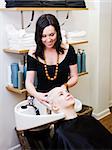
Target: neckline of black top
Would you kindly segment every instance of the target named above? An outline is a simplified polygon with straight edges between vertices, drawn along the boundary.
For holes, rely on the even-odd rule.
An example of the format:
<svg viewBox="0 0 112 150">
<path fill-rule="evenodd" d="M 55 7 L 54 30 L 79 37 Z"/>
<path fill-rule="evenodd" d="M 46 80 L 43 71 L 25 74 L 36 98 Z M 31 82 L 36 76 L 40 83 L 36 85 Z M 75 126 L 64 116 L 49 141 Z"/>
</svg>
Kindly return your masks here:
<svg viewBox="0 0 112 150">
<path fill-rule="evenodd" d="M 68 55 L 69 51 L 69 48 L 68 51 L 65 56 L 65 58 L 58 64 L 60 65 L 65 61 Z M 41 64 L 44 65 L 44 63 L 43 63 L 30 55 L 27 56 L 29 56 L 37 61 Z M 55 65 L 51 65 L 45 64 L 50 67 L 51 66 L 57 66 Z"/>
</svg>

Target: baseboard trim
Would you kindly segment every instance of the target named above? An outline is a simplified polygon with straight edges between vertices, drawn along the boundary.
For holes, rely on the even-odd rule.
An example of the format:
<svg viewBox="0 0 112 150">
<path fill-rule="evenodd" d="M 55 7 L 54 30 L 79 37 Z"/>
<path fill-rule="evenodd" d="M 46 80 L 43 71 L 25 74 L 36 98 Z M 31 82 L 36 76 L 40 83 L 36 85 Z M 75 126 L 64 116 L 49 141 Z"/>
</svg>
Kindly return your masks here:
<svg viewBox="0 0 112 150">
<path fill-rule="evenodd" d="M 12 147 L 7 150 L 19 150 L 20 147 L 21 149 L 21 145 L 19 144 L 17 145 Z"/>
<path fill-rule="evenodd" d="M 112 100 L 110 100 L 109 103 L 109 107 L 111 107 L 112 105 Z"/>
<path fill-rule="evenodd" d="M 95 113 L 92 114 L 95 118 L 99 120 L 110 114 L 110 111 L 108 107 L 107 109 L 106 109 L 103 111 L 97 114 Z"/>
</svg>

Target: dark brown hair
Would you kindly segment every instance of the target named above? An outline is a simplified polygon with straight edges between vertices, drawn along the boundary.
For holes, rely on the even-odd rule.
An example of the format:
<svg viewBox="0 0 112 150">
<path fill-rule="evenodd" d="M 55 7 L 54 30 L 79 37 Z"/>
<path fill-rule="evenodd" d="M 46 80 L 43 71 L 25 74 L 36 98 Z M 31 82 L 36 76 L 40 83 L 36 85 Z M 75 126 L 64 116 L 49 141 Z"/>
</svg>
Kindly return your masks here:
<svg viewBox="0 0 112 150">
<path fill-rule="evenodd" d="M 42 35 L 44 28 L 50 25 L 52 25 L 55 29 L 57 33 L 57 40 L 54 46 L 55 46 L 57 53 L 64 53 L 64 49 L 62 48 L 61 47 L 62 39 L 60 27 L 59 23 L 57 19 L 54 15 L 50 14 L 43 14 L 45 15 L 41 15 L 38 19 L 36 23 L 35 38 L 36 46 L 36 50 L 35 55 L 37 59 L 38 55 L 40 58 L 44 59 L 44 46 L 42 42 Z"/>
</svg>

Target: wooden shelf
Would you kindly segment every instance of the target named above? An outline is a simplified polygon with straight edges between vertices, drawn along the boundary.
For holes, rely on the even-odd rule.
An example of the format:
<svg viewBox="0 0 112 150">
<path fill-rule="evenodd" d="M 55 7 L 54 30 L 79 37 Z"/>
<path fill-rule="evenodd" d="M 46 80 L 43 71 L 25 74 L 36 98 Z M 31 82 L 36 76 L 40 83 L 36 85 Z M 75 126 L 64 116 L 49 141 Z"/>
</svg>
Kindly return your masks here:
<svg viewBox="0 0 112 150">
<path fill-rule="evenodd" d="M 0 8 L 0 11 L 34 11 L 32 10 L 37 11 L 61 11 L 74 10 L 88 10 L 88 8 L 69 8 L 65 7 L 67 8 L 63 7 L 18 7 L 14 8 Z"/>
<path fill-rule="evenodd" d="M 29 50 L 26 50 L 22 49 L 24 50 L 19 50 L 7 49 L 3 49 L 4 52 L 11 53 L 20 54 L 24 54 L 28 53 Z"/>
<path fill-rule="evenodd" d="M 87 73 L 89 72 L 82 72 L 78 74 L 79 77 L 85 75 L 89 74 Z"/>
<path fill-rule="evenodd" d="M 70 42 L 69 43 L 69 44 L 74 45 L 82 44 L 87 43 L 89 42 L 86 40 L 82 40 L 82 41 Z"/>
<path fill-rule="evenodd" d="M 25 89 L 20 90 L 17 88 L 15 88 L 9 85 L 5 87 L 7 88 L 6 89 L 11 92 L 15 93 L 20 94 L 26 93 L 28 91 Z M 82 76 L 88 74 L 88 72 L 83 72 L 79 74 L 78 75 L 78 76 Z"/>
<path fill-rule="evenodd" d="M 25 54 L 29 52 L 29 50 L 24 50 L 26 49 L 20 50 L 8 49 L 7 47 L 7 49 L 3 49 L 4 52 L 10 53 L 21 54 Z M 84 41 L 73 42 L 71 42 L 68 44 L 75 45 L 87 43 L 89 42 L 87 40 L 83 40 Z"/>
<path fill-rule="evenodd" d="M 27 92 L 27 90 L 25 89 L 20 90 L 11 86 L 7 85 L 9 86 L 6 86 L 6 89 L 11 92 L 19 94 L 22 94 Z"/>
</svg>

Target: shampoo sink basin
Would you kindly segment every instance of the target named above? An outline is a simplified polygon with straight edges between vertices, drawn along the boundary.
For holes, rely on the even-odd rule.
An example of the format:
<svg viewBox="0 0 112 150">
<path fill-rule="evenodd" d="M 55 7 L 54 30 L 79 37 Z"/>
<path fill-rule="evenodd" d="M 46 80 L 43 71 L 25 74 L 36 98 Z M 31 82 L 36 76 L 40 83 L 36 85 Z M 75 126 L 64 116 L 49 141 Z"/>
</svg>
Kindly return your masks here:
<svg viewBox="0 0 112 150">
<path fill-rule="evenodd" d="M 64 113 L 60 113 L 56 114 L 55 113 L 51 114 L 49 114 L 49 112 L 47 108 L 45 108 L 47 107 L 38 102 L 38 100 L 34 99 L 30 99 L 33 101 L 25 100 L 21 102 L 16 105 L 14 110 L 15 112 L 15 116 L 16 128 L 19 132 L 19 130 L 24 130 L 40 127 L 56 121 L 62 119 L 64 119 L 65 116 Z M 76 112 L 80 111 L 82 108 L 82 103 L 79 101 L 81 100 L 75 99 L 75 104 L 74 108 Z"/>
<path fill-rule="evenodd" d="M 35 108 L 31 106 L 30 104 L 29 106 L 29 101 L 27 100 L 25 100 L 21 102 L 16 105 L 14 110 L 15 112 L 15 116 L 16 128 L 18 131 L 21 130 L 25 130 L 39 127 L 56 121 L 65 118 L 64 113 L 54 114 L 48 114 L 47 109 L 47 108 L 38 102 L 34 98 L 34 104 Z M 36 108 L 39 108 L 40 115 L 36 115 L 35 107 Z"/>
</svg>

